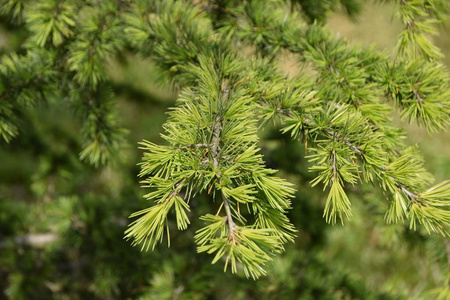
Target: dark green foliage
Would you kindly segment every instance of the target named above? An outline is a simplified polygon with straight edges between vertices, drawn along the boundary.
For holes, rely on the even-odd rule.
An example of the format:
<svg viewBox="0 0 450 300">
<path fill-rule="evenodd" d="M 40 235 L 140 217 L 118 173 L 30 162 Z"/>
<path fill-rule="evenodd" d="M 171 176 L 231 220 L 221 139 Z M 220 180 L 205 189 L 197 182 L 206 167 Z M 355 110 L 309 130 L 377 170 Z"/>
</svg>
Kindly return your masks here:
<svg viewBox="0 0 450 300">
<path fill-rule="evenodd" d="M 325 1 L 303 0 L 293 0 L 292 2 L 300 5 L 302 11 L 306 17 L 309 22 L 312 23 L 315 21 L 320 22 L 324 22 L 329 14 L 333 11 L 338 9 L 343 8 L 347 14 L 351 17 L 355 16 L 361 11 L 362 1 L 356 0 L 335 0 Z"/>
</svg>

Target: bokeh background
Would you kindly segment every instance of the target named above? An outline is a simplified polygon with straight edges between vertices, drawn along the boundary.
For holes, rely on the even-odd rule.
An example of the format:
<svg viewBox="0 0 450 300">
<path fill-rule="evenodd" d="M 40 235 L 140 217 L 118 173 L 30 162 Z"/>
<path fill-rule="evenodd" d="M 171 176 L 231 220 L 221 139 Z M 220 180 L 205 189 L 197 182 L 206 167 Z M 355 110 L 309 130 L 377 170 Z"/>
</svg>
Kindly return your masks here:
<svg viewBox="0 0 450 300">
<path fill-rule="evenodd" d="M 197 254 L 193 240 L 196 223 L 183 233 L 173 229 L 171 247 L 162 244 L 154 252 L 141 252 L 122 237 L 131 213 L 150 205 L 142 196 L 146 191 L 139 187 L 139 164 L 142 153 L 137 144 L 144 139 L 159 143 L 168 108 L 174 105 L 177 91 L 161 82 L 159 74 L 150 60 L 145 60 L 130 53 L 122 53 L 109 67 L 109 76 L 114 88 L 116 108 L 123 126 L 129 130 L 127 136 L 128 145 L 113 166 L 96 168 L 80 162 L 78 154 L 81 148 L 80 123 L 64 101 L 33 107 L 22 116 L 20 137 L 8 144 L 0 142 L 0 298 L 11 299 L 433 299 L 444 289 L 448 289 L 449 261 L 449 242 L 442 238 L 408 230 L 402 225 L 384 225 L 384 213 L 388 204 L 381 201 L 383 194 L 370 186 L 349 187 L 354 217 L 343 226 L 326 224 L 322 217 L 325 195 L 321 190 L 308 186 L 312 176 L 308 171 L 303 147 L 280 134 L 276 128 L 268 128 L 261 133 L 261 148 L 268 165 L 281 170 L 280 175 L 296 185 L 297 192 L 290 218 L 299 231 L 297 240 L 268 267 L 268 276 L 256 281 L 246 279 L 243 275 L 224 274 L 222 265 L 210 265 L 211 257 L 205 254 Z M 393 16 L 393 8 L 388 4 L 377 4 L 367 1 L 359 15 L 351 19 L 343 12 L 335 12 L 326 22 L 330 30 L 353 43 L 376 46 L 379 50 L 392 51 L 401 28 Z M 409 134 L 408 144 L 418 144 L 425 156 L 427 169 L 440 181 L 450 178 L 450 134 L 445 132 L 432 135 L 415 125 L 402 123 L 394 116 L 395 122 L 405 127 Z M 0 20 L 0 47 L 2 53 L 18 49 L 26 34 L 22 29 L 10 26 L 6 20 Z M 443 63 L 450 67 L 450 23 L 433 39 L 446 55 Z M 308 67 L 298 65 L 293 57 L 285 55 L 280 58 L 280 67 L 290 75 L 305 71 Z M 201 211 L 205 199 L 196 199 L 190 206 Z"/>
</svg>

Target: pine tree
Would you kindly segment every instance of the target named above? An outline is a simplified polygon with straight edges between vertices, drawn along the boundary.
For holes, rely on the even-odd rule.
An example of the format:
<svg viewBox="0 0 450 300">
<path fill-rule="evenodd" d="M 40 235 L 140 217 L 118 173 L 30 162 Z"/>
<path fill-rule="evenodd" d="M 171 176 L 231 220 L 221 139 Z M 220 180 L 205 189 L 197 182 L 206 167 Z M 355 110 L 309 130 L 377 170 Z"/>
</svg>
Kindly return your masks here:
<svg viewBox="0 0 450 300">
<path fill-rule="evenodd" d="M 392 122 L 394 110 L 398 110 L 402 121 L 415 122 L 431 133 L 445 130 L 449 124 L 450 102 L 449 73 L 439 60 L 443 55 L 429 38 L 447 18 L 448 5 L 447 1 L 395 1 L 397 16 L 404 28 L 399 37 L 394 56 L 380 51 L 374 47 L 356 46 L 330 33 L 323 24 L 328 14 L 342 6 L 351 17 L 359 12 L 361 3 L 357 1 L 236 1 L 232 0 L 190 1 L 138 0 L 134 1 L 56 0 L 42 1 L 0 0 L 0 11 L 14 29 L 25 30 L 20 50 L 3 54 L 0 60 L 0 136 L 5 143 L 14 143 L 26 130 L 27 115 L 37 106 L 67 104 L 77 118 L 83 140 L 79 149 L 79 159 L 94 166 L 119 164 L 124 157 L 127 131 L 121 127 L 113 102 L 115 86 L 107 70 L 108 63 L 127 52 L 149 57 L 158 67 L 163 81 L 168 82 L 180 93 L 164 124 L 161 143 L 144 140 L 140 144 L 144 154 L 139 173 L 143 187 L 150 191 L 143 197 L 152 201 L 149 207 L 131 214 L 133 221 L 125 232 L 125 238 L 144 250 L 154 250 L 160 242 L 174 243 L 170 236 L 175 230 L 186 230 L 192 222 L 197 230 L 191 239 L 200 253 L 212 254 L 212 263 L 221 263 L 233 273 L 242 272 L 254 280 L 266 274 L 265 265 L 297 238 L 299 228 L 287 216 L 298 203 L 295 197 L 296 187 L 270 167 L 262 153 L 260 139 L 261 133 L 275 127 L 295 145 L 303 145 L 311 176 L 311 185 L 321 187 L 326 195 L 323 216 L 327 223 L 343 223 L 353 216 L 348 190 L 357 185 L 369 184 L 383 193 L 376 205 L 388 204 L 384 218 L 386 223 L 406 223 L 411 230 L 449 237 L 450 213 L 450 180 L 435 184 L 432 175 L 424 168 L 424 160 L 417 147 L 407 145 L 405 131 Z M 278 57 L 285 52 L 294 54 L 305 70 L 290 78 L 279 68 Z M 60 204 L 69 210 L 77 205 L 75 198 L 61 198 Z M 170 270 L 165 269 L 161 276 L 163 281 L 173 280 Z M 443 299 L 449 295 L 448 287 L 438 291 Z M 105 266 L 103 277 L 110 271 Z M 115 289 L 104 287 L 112 294 Z"/>
</svg>

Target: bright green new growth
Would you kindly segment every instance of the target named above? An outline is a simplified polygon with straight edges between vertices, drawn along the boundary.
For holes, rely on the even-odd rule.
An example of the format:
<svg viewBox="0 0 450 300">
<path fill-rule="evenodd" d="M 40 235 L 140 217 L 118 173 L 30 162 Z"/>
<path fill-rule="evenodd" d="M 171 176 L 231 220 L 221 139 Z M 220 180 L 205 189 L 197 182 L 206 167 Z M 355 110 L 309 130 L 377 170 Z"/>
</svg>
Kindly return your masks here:
<svg viewBox="0 0 450 300">
<path fill-rule="evenodd" d="M 126 232 L 126 238 L 134 237 L 134 244 L 142 244 L 143 249 L 154 248 L 157 243 L 162 241 L 165 229 L 169 236 L 169 229 L 166 219 L 170 210 L 174 208 L 178 229 L 185 230 L 190 222 L 187 214 L 190 200 L 197 195 L 203 193 L 212 195 L 212 200 L 220 205 L 215 216 L 209 215 L 202 218 L 208 225 L 197 232 L 196 239 L 199 252 L 215 253 L 214 263 L 218 261 L 222 256 L 226 257 L 225 270 L 230 263 L 232 272 L 237 272 L 237 264 L 242 264 L 246 275 L 256 278 L 265 273 L 262 267 L 277 252 L 283 250 L 282 243 L 293 239 L 295 231 L 285 216 L 286 210 L 290 208 L 290 198 L 293 192 L 291 184 L 271 175 L 275 172 L 264 167 L 261 156 L 257 154 L 257 120 L 255 116 L 256 106 L 249 96 L 249 90 L 242 84 L 242 80 L 251 80 L 243 74 L 244 70 L 237 62 L 236 58 L 228 55 L 213 61 L 204 57 L 199 57 L 199 66 L 189 66 L 193 77 L 198 78 L 193 86 L 184 90 L 180 95 L 178 106 L 170 112 L 168 121 L 164 127 L 166 132 L 162 137 L 169 142 L 169 146 L 158 146 L 149 142 L 142 143 L 146 152 L 140 175 L 148 177 L 143 183 L 155 190 L 145 196 L 150 200 L 154 200 L 157 204 L 152 207 L 133 214 L 139 217 Z M 247 225 L 245 214 L 251 214 L 256 221 L 253 225 Z"/>
<path fill-rule="evenodd" d="M 257 278 L 265 273 L 263 267 L 277 253 L 281 252 L 285 243 L 294 241 L 296 230 L 287 217 L 288 210 L 295 204 L 293 184 L 273 175 L 277 172 L 266 167 L 258 145 L 258 130 L 271 122 L 291 138 L 305 144 L 311 170 L 316 176 L 311 185 L 321 185 L 327 194 L 323 215 L 326 221 L 333 224 L 351 217 L 351 202 L 346 193 L 347 186 L 367 182 L 380 187 L 391 203 L 385 217 L 387 222 L 409 222 L 411 229 L 438 233 L 449 237 L 450 213 L 450 184 L 446 182 L 429 187 L 433 179 L 423 166 L 423 160 L 416 147 L 407 147 L 404 142 L 404 131 L 391 124 L 393 106 L 400 111 L 401 118 L 425 127 L 431 133 L 449 126 L 450 96 L 448 71 L 436 60 L 442 54 L 424 35 L 436 31 L 433 24 L 445 19 L 446 1 L 398 1 L 399 16 L 406 28 L 399 38 L 396 58 L 369 47 L 352 46 L 328 33 L 320 23 L 307 24 L 294 4 L 279 0 L 263 1 L 206 1 L 165 1 L 159 0 L 119 1 L 71 1 L 38 1 L 33 4 L 17 0 L 0 0 L 2 13 L 35 33 L 25 41 L 26 55 L 3 55 L 0 66 L 0 137 L 7 142 L 19 134 L 18 113 L 32 103 L 65 99 L 78 110 L 83 122 L 82 132 L 85 142 L 79 157 L 94 165 L 106 164 L 117 156 L 123 143 L 123 130 L 118 127 L 110 101 L 111 97 L 105 64 L 123 48 L 153 59 L 165 76 L 182 90 L 164 126 L 164 146 L 145 141 L 141 143 L 144 154 L 140 175 L 150 191 L 145 197 L 154 202 L 153 206 L 132 214 L 135 219 L 124 235 L 144 250 L 153 249 L 166 238 L 170 246 L 170 220 L 175 220 L 179 230 L 185 230 L 192 221 L 192 199 L 203 197 L 210 201 L 211 211 L 201 212 L 204 226 L 197 231 L 194 239 L 199 251 L 214 255 L 213 263 L 221 261 L 234 272 L 242 269 L 248 277 Z M 283 51 L 296 54 L 300 63 L 311 69 L 290 79 L 278 70 L 277 59 Z M 242 45 L 255 49 L 252 57 L 242 51 Z"/>
<path fill-rule="evenodd" d="M 221 208 L 216 216 L 208 215 L 202 218 L 208 225 L 197 232 L 196 240 L 200 252 L 215 253 L 214 262 L 225 256 L 225 269 L 229 263 L 234 273 L 238 261 L 245 273 L 255 278 L 263 274 L 261 267 L 280 246 L 276 240 L 270 245 L 253 247 L 239 235 L 243 227 L 236 227 L 234 220 L 244 219 L 238 204 L 247 204 L 247 213 L 260 212 L 252 228 L 261 228 L 260 240 L 268 241 L 267 237 L 278 236 L 281 242 L 291 241 L 294 230 L 283 213 L 289 206 L 268 196 L 266 201 L 258 195 L 267 189 L 286 186 L 262 181 L 258 183 L 242 177 L 255 172 L 253 168 L 261 163 L 256 160 L 256 123 L 255 117 L 266 121 L 276 118 L 283 126 L 282 131 L 307 143 L 312 172 L 319 173 L 312 185 L 322 184 L 328 192 L 324 215 L 327 222 L 333 223 L 351 217 L 351 204 L 344 187 L 364 181 L 379 185 L 392 196 L 391 205 L 386 215 L 387 222 L 409 220 L 412 230 L 420 224 L 427 230 L 447 235 L 449 213 L 445 204 L 450 194 L 448 186 L 439 184 L 442 203 L 427 201 L 422 191 L 431 180 L 424 168 L 420 154 L 413 149 L 406 149 L 402 141 L 402 131 L 389 125 L 391 109 L 388 101 L 393 99 L 402 112 L 402 118 L 424 125 L 431 132 L 448 126 L 449 101 L 448 74 L 440 65 L 420 59 L 391 62 L 387 57 L 371 48 L 363 51 L 340 40 L 334 40 L 319 27 L 311 26 L 307 28 L 297 20 L 299 16 L 287 13 L 275 0 L 272 4 L 261 5 L 255 2 L 229 8 L 241 18 L 239 23 L 227 23 L 218 29 L 223 35 L 205 40 L 206 24 L 196 33 L 187 19 L 194 14 L 187 6 L 184 13 L 179 4 L 158 4 L 158 9 L 167 13 L 147 23 L 149 35 L 154 34 L 154 40 L 161 39 L 163 24 L 177 18 L 180 13 L 186 18 L 172 30 L 185 30 L 190 38 L 184 49 L 170 48 L 178 55 L 168 62 L 165 47 L 150 50 L 162 64 L 172 64 L 168 74 L 177 80 L 194 81 L 195 91 L 189 89 L 181 94 L 178 107 L 171 113 L 171 117 L 165 128 L 168 134 L 162 136 L 171 143 L 171 148 L 147 144 L 141 175 L 151 175 L 144 183 L 161 190 L 162 200 L 155 192 L 146 196 L 157 201 L 157 207 L 169 205 L 171 197 L 183 190 L 186 203 L 197 193 L 206 191 L 212 194 L 214 199 L 225 207 L 226 215 L 220 218 Z M 240 57 L 231 58 L 244 68 L 233 68 L 223 64 L 216 69 L 194 67 L 195 64 L 214 66 L 221 59 L 207 63 L 205 58 L 194 53 L 227 52 L 228 42 L 238 37 L 256 44 L 259 51 L 270 57 L 283 48 L 302 55 L 304 60 L 312 62 L 318 77 L 287 79 L 274 68 L 274 63 L 257 57 L 249 62 Z M 157 218 L 144 227 L 143 222 L 152 218 L 153 210 L 133 223 L 127 233 L 127 237 L 136 237 L 135 242 L 154 246 L 162 237 L 164 222 Z M 240 152 L 238 146 L 218 146 L 216 137 L 223 135 L 221 119 L 214 113 L 225 99 L 233 101 L 243 115 L 231 117 L 235 120 L 227 130 L 244 146 Z M 247 165 L 228 165 L 237 175 L 222 177 L 229 172 L 214 167 L 220 165 L 220 155 L 226 154 L 226 160 L 233 162 L 245 148 L 252 149 Z M 190 222 L 183 210 L 176 211 L 177 224 Z M 216 77 L 224 70 L 230 70 L 225 82 Z M 209 24 L 196 14 L 195 22 Z M 403 54 L 408 47 L 402 46 L 399 50 Z M 214 46 L 217 39 L 221 41 L 220 46 Z M 220 149 L 215 165 L 216 149 Z M 190 64 L 186 67 L 181 64 L 186 60 Z M 243 97 L 234 97 L 236 90 Z M 177 45 L 183 45 L 183 39 L 179 39 Z M 152 229 L 158 220 L 159 228 Z M 231 74 L 238 77 L 233 82 Z"/>
</svg>

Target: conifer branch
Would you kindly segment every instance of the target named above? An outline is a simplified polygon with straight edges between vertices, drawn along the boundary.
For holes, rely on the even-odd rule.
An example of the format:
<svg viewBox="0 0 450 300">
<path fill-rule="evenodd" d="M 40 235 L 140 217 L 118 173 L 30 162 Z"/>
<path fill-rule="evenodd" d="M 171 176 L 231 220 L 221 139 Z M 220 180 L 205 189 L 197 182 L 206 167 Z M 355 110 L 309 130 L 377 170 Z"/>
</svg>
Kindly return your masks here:
<svg viewBox="0 0 450 300">
<path fill-rule="evenodd" d="M 247 277 L 257 278 L 265 273 L 263 266 L 282 250 L 284 243 L 294 241 L 296 231 L 286 215 L 291 206 L 294 190 L 291 184 L 273 175 L 277 171 L 266 168 L 258 147 L 258 126 L 262 127 L 270 120 L 281 121 L 282 132 L 309 143 L 311 170 L 317 175 L 310 184 L 320 184 L 329 191 L 323 215 L 328 223 L 352 216 L 351 204 L 344 187 L 364 181 L 378 184 L 392 197 L 386 217 L 387 222 L 409 220 L 411 228 L 421 227 L 448 236 L 450 221 L 450 183 L 444 182 L 425 190 L 432 180 L 423 166 L 422 155 L 402 142 L 403 131 L 390 125 L 391 106 L 400 107 L 402 120 L 416 121 L 430 132 L 444 129 L 449 125 L 450 95 L 448 71 L 435 60 L 440 54 L 424 34 L 435 32 L 433 21 L 439 19 L 439 1 L 397 1 L 404 29 L 397 46 L 400 55 L 395 59 L 370 47 L 355 46 L 329 33 L 320 23 L 309 24 L 293 6 L 288 10 L 284 1 L 224 1 L 206 4 L 201 1 L 100 1 L 97 6 L 79 1 L 38 1 L 34 6 L 8 5 L 3 0 L 0 5 L 1 13 L 23 24 L 26 32 L 31 32 L 23 46 L 26 56 L 3 56 L 0 67 L 0 134 L 7 142 L 17 135 L 15 110 L 48 98 L 66 99 L 81 112 L 83 143 L 80 158 L 96 165 L 107 164 L 122 151 L 123 133 L 114 114 L 106 64 L 124 49 L 149 57 L 181 91 L 175 106 L 170 112 L 162 136 L 167 145 L 141 142 L 144 152 L 140 175 L 144 186 L 151 189 L 145 198 L 154 202 L 151 206 L 131 215 L 136 218 L 126 231 L 125 237 L 145 249 L 153 249 L 166 238 L 170 244 L 169 229 L 173 216 L 179 230 L 186 230 L 196 212 L 191 210 L 190 200 L 200 195 L 221 194 L 220 207 L 216 215 L 207 214 L 199 218 L 206 223 L 197 231 L 194 239 L 199 251 L 213 254 L 213 263 L 221 261 L 234 272 L 243 271 Z M 277 59 L 280 50 L 296 54 L 301 63 L 307 62 L 315 72 L 310 78 L 303 73 L 290 78 L 278 70 Z M 251 58 L 236 48 L 240 44 L 253 46 L 258 54 Z M 226 216 L 219 216 L 223 205 Z"/>
<path fill-rule="evenodd" d="M 222 118 L 218 110 L 215 119 L 214 126 L 212 131 L 211 152 L 214 170 L 217 171 L 219 167 L 219 163 L 218 156 L 221 152 L 220 145 L 220 137 L 223 128 L 222 123 Z M 230 233 L 233 243 L 235 243 L 235 233 L 236 225 L 233 220 L 229 202 L 223 192 L 221 191 L 222 200 L 226 211 L 227 218 L 227 222 L 229 227 Z M 229 95 L 229 90 L 227 86 L 226 81 L 224 81 L 221 86 L 221 92 L 220 101 L 218 104 L 220 108 L 226 106 Z M 218 174 L 219 178 L 219 184 L 222 184 L 221 179 L 222 173 L 221 175 L 220 170 Z"/>
<path fill-rule="evenodd" d="M 441 22 L 436 16 L 441 15 L 443 7 L 440 5 L 438 1 L 430 3 L 399 0 L 399 18 L 404 25 L 404 31 L 400 34 L 397 45 L 397 49 L 400 54 L 414 57 L 419 54 L 429 58 L 440 58 L 444 56 L 439 49 L 427 38 L 426 34 L 436 35 L 437 31 L 434 25 Z"/>
</svg>

